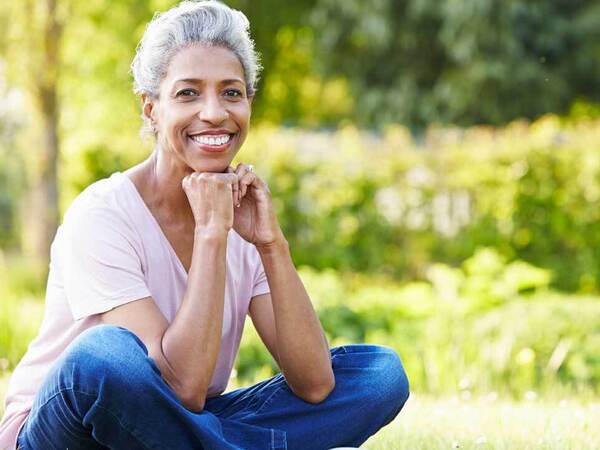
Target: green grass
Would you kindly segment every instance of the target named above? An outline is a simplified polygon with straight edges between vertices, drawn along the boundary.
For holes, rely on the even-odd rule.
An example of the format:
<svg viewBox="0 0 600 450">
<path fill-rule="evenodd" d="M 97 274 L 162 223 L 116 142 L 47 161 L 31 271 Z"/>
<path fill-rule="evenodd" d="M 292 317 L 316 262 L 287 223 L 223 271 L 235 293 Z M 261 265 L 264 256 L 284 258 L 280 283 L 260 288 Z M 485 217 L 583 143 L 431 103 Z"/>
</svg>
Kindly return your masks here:
<svg viewBox="0 0 600 450">
<path fill-rule="evenodd" d="M 413 394 L 397 418 L 368 440 L 361 448 L 372 450 L 466 449 L 487 450 L 579 450 L 600 448 L 600 399 L 590 399 L 571 397 L 555 400 L 537 400 L 532 393 L 529 400 L 519 401 L 499 399 L 492 395 L 471 399 L 456 397 L 436 398 Z"/>
</svg>

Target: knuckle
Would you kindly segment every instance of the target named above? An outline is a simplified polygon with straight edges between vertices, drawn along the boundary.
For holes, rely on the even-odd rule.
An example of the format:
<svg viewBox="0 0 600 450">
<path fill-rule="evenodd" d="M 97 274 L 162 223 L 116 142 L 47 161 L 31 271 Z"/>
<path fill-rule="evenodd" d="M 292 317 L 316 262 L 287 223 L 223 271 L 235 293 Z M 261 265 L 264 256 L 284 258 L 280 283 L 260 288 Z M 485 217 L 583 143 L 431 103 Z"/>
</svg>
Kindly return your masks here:
<svg viewBox="0 0 600 450">
<path fill-rule="evenodd" d="M 215 180 L 216 184 L 217 184 L 220 186 L 228 185 L 229 183 L 229 178 L 227 177 L 216 177 Z"/>
</svg>

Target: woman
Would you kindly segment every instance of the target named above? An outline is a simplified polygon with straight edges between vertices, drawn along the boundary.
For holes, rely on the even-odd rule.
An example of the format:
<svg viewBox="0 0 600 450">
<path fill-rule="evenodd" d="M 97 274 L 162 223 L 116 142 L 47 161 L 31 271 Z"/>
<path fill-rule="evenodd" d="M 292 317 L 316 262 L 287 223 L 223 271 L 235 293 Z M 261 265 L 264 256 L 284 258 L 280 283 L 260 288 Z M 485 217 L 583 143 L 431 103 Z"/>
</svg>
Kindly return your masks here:
<svg viewBox="0 0 600 450">
<path fill-rule="evenodd" d="M 142 100 L 143 117 L 157 140 L 152 156 L 136 166 L 90 185 L 73 201 L 53 241 L 44 320 L 39 333 L 14 372 L 8 388 L 5 415 L 0 431 L 0 448 L 49 449 L 193 449 L 325 449 L 342 445 L 359 445 L 397 415 L 408 397 L 408 382 L 397 354 L 385 346 L 349 345 L 331 349 L 291 259 L 288 244 L 278 224 L 267 184 L 247 164 L 229 165 L 246 138 L 259 67 L 244 14 L 215 1 L 185 2 L 152 20 L 145 33 L 132 65 L 135 90 Z M 256 385 L 224 394 L 238 348 L 246 314 L 250 316 L 260 336 L 283 372 Z"/>
</svg>

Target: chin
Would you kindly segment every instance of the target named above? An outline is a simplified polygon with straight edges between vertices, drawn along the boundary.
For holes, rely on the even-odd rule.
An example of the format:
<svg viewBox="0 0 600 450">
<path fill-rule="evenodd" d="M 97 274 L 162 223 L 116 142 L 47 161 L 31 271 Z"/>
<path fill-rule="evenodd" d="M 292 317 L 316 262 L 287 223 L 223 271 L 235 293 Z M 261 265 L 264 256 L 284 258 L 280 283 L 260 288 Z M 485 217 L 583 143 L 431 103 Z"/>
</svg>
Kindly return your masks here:
<svg viewBox="0 0 600 450">
<path fill-rule="evenodd" d="M 194 162 L 188 165 L 194 172 L 224 173 L 229 166 L 231 161 L 208 161 L 204 160 L 202 161 Z"/>
</svg>

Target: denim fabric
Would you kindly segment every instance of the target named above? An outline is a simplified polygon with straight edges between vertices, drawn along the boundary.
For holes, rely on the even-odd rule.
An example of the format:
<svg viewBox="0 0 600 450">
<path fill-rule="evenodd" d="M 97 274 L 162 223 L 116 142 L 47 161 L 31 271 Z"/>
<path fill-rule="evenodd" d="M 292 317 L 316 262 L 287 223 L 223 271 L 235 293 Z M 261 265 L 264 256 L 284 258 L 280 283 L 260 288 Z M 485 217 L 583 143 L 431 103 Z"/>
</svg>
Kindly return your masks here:
<svg viewBox="0 0 600 450">
<path fill-rule="evenodd" d="M 186 409 L 163 379 L 154 360 L 148 356 L 147 348 L 137 336 L 125 328 L 102 324 L 86 330 L 75 339 L 51 368 L 35 399 L 29 416 L 18 438 L 19 448 L 36 450 L 155 449 L 213 449 L 217 450 L 238 449 L 328 449 L 341 446 L 358 446 L 395 418 L 408 398 L 408 381 L 398 355 L 390 348 L 376 345 L 358 344 L 341 346 L 331 349 L 331 359 L 336 381 L 335 388 L 325 400 L 317 404 L 308 403 L 293 394 L 281 373 L 252 386 L 207 399 L 203 410 L 198 413 Z"/>
</svg>

